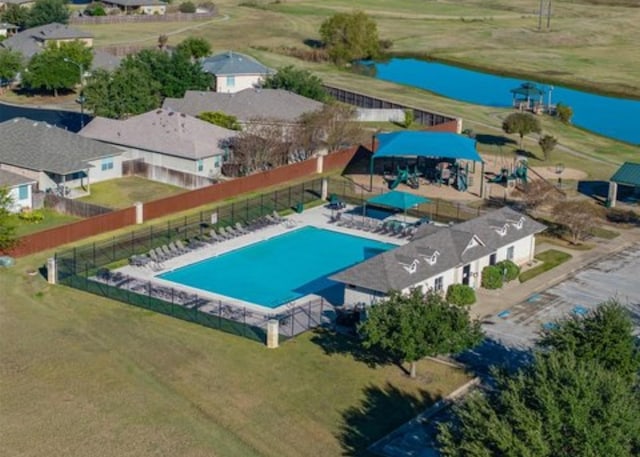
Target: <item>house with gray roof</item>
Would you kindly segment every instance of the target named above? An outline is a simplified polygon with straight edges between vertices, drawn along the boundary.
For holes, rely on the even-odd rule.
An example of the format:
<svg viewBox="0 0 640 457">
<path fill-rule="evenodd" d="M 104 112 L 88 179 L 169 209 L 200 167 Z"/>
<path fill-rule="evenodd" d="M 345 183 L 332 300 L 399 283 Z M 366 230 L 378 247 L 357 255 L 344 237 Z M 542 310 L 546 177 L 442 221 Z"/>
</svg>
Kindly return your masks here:
<svg viewBox="0 0 640 457">
<path fill-rule="evenodd" d="M 269 75 L 275 73 L 275 71 L 265 66 L 253 58 L 243 54 L 231 51 L 224 52 L 201 59 L 201 64 L 204 71 L 213 75 L 215 80 L 214 89 L 216 92 L 229 93 L 237 92 L 245 89 L 259 87 L 263 79 Z"/>
<path fill-rule="evenodd" d="M 96 117 L 79 132 L 81 136 L 123 148 L 127 159 L 141 159 L 146 163 L 153 166 L 207 178 L 214 178 L 220 176 L 222 163 L 228 151 L 228 146 L 238 132 L 226 129 L 201 120 L 189 115 L 165 109 L 158 109 L 124 120 L 118 120 Z"/>
<path fill-rule="evenodd" d="M 11 36 L 18 32 L 19 27 L 16 25 L 4 22 L 0 22 L 0 37 L 6 37 Z"/>
<path fill-rule="evenodd" d="M 58 192 L 73 188 L 81 188 L 83 193 L 91 192 L 89 184 L 122 176 L 122 150 L 42 122 L 36 122 L 23 118 L 16 118 L 0 124 L 0 169 L 20 175 L 36 182 L 36 190 Z"/>
<path fill-rule="evenodd" d="M 347 305 L 372 303 L 394 290 L 405 292 L 415 288 L 445 292 L 451 284 L 463 284 L 476 288 L 480 286 L 482 270 L 503 260 L 510 260 L 520 265 L 532 261 L 535 250 L 535 235 L 545 230 L 545 226 L 523 214 L 506 207 L 459 224 L 446 227 L 422 225 L 410 243 L 385 252 L 355 266 L 333 275 L 330 279 L 344 284 L 344 301 Z"/>
<path fill-rule="evenodd" d="M 0 169 L 0 188 L 4 188 L 8 189 L 10 199 L 11 199 L 10 207 L 8 208 L 10 212 L 19 212 L 25 209 L 33 209 L 33 187 L 36 183 L 35 180 L 19 174 Z"/>
<path fill-rule="evenodd" d="M 13 35 L 0 43 L 0 47 L 20 52 L 24 57 L 26 61 L 45 48 L 50 43 L 58 43 L 72 41 L 80 41 L 90 48 L 93 46 L 93 36 L 91 33 L 76 29 L 64 24 L 56 23 L 52 23 L 27 29 Z"/>
<path fill-rule="evenodd" d="M 126 14 L 164 15 L 166 12 L 167 3 L 160 0 L 103 0 L 102 3 L 109 8 L 117 8 Z"/>
<path fill-rule="evenodd" d="M 21 7 L 28 8 L 29 8 L 35 4 L 35 0 L 0 0 L 0 11 L 2 11 L 10 5 L 17 5 Z"/>
</svg>

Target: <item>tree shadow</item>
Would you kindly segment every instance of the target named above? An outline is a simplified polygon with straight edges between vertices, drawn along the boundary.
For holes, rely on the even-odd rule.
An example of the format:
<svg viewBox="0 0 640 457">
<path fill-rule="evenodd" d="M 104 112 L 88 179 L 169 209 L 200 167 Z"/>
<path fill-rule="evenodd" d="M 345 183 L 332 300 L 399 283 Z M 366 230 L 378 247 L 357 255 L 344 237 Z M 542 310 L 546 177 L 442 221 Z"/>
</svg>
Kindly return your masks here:
<svg viewBox="0 0 640 457">
<path fill-rule="evenodd" d="M 531 348 L 525 347 L 515 347 L 507 346 L 497 340 L 487 337 L 484 341 L 474 348 L 466 351 L 454 357 L 454 360 L 465 365 L 472 374 L 478 377 L 484 382 L 490 382 L 491 377 L 492 368 L 496 368 L 500 370 L 505 370 L 511 373 L 531 362 L 533 354 Z"/>
<path fill-rule="evenodd" d="M 309 38 L 303 39 L 303 43 L 307 46 L 313 49 L 320 49 L 324 47 L 324 43 L 320 40 Z"/>
<path fill-rule="evenodd" d="M 535 154 L 530 151 L 522 149 L 517 149 L 515 152 L 517 156 L 526 158 L 531 160 L 531 159 L 539 161 L 543 160 L 540 158 Z"/>
<path fill-rule="evenodd" d="M 482 134 L 475 134 L 474 138 L 475 138 L 477 142 L 485 145 L 504 146 L 508 145 L 517 144 L 515 140 L 512 139 L 505 136 L 500 135 Z"/>
<path fill-rule="evenodd" d="M 374 367 L 382 365 L 394 364 L 398 366 L 406 372 L 406 370 L 395 360 L 386 353 L 381 351 L 364 349 L 360 341 L 356 336 L 352 336 L 324 329 L 319 329 L 314 332 L 311 341 L 320 346 L 327 355 L 342 354 L 348 354 L 358 361 L 366 364 L 370 367 Z"/>
<path fill-rule="evenodd" d="M 347 456 L 362 457 L 375 455 L 367 448 L 416 416 L 439 399 L 427 391 L 421 390 L 416 395 L 405 392 L 388 383 L 384 387 L 368 386 L 363 390 L 364 398 L 360 404 L 349 408 L 342 413 L 342 422 L 337 436 L 343 447 L 343 455 Z"/>
</svg>

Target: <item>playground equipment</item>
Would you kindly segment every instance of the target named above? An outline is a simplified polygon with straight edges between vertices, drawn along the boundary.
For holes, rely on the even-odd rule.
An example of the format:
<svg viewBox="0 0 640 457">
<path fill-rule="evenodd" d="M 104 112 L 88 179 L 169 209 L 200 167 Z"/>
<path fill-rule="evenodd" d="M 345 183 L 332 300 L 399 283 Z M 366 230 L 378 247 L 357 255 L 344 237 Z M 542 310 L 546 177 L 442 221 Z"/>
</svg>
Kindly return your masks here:
<svg viewBox="0 0 640 457">
<path fill-rule="evenodd" d="M 500 171 L 497 175 L 492 178 L 487 179 L 489 183 L 499 183 L 508 185 L 510 182 L 526 184 L 528 177 L 528 167 L 526 159 L 519 159 L 516 165 L 512 170 L 507 167 L 502 167 Z"/>
<path fill-rule="evenodd" d="M 438 185 L 446 184 L 447 185 L 455 185 L 456 189 L 460 191 L 466 191 L 469 185 L 468 178 L 469 175 L 468 164 L 462 165 L 457 162 L 452 163 L 448 162 L 439 162 L 436 168 L 435 181 Z"/>
<path fill-rule="evenodd" d="M 409 166 L 403 169 L 398 166 L 397 171 L 396 178 L 389 185 L 389 189 L 393 190 L 393 189 L 397 188 L 399 184 L 403 183 L 407 184 L 411 188 L 415 189 L 419 188 L 419 174 L 417 171 L 417 167 L 414 166 L 413 174 L 409 172 Z"/>
</svg>

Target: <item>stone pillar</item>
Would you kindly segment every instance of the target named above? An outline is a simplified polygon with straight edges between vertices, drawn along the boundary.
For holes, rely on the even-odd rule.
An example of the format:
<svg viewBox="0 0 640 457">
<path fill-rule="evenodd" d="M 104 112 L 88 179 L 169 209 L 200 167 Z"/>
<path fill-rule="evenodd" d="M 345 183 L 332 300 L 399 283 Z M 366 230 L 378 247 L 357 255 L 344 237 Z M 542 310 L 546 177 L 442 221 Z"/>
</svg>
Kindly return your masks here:
<svg viewBox="0 0 640 457">
<path fill-rule="evenodd" d="M 267 347 L 271 349 L 272 348 L 278 348 L 279 344 L 279 322 L 275 319 L 270 319 L 267 324 Z"/>
<path fill-rule="evenodd" d="M 323 173 L 324 165 L 324 154 L 319 154 L 316 159 L 317 161 L 317 163 L 316 172 L 320 174 Z"/>
<path fill-rule="evenodd" d="M 47 259 L 47 279 L 48 283 L 52 284 L 56 284 L 57 282 L 57 266 L 56 259 L 55 257 L 51 257 Z"/>
<path fill-rule="evenodd" d="M 144 221 L 144 204 L 141 202 L 136 202 L 134 203 L 135 211 L 135 218 L 136 224 L 142 224 Z"/>
<path fill-rule="evenodd" d="M 463 119 L 461 118 L 456 118 L 456 132 L 457 134 L 461 134 L 463 129 Z"/>
<path fill-rule="evenodd" d="M 528 259 L 529 262 L 533 262 L 535 254 L 536 241 L 535 236 L 536 235 L 532 235 L 531 238 L 530 250 L 529 254 Z"/>
<path fill-rule="evenodd" d="M 327 200 L 328 196 L 328 180 L 325 178 L 323 178 L 321 182 L 321 199 L 323 200 Z"/>
<path fill-rule="evenodd" d="M 611 181 L 609 182 L 608 197 L 608 201 L 609 207 L 615 207 L 617 199 L 617 187 L 618 187 L 617 183 Z"/>
</svg>

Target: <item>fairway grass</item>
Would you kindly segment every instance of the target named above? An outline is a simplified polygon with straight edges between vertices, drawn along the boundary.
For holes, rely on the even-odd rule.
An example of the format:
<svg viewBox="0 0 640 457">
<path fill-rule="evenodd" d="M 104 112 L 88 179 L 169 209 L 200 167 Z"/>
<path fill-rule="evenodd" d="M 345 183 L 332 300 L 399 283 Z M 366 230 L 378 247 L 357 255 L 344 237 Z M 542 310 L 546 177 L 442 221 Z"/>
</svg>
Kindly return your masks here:
<svg viewBox="0 0 640 457">
<path fill-rule="evenodd" d="M 49 253 L 19 260 L 14 268 L 0 270 L 0 345 L 0 425 L 3 455 L 128 456 L 312 456 L 365 455 L 352 449 L 361 449 L 469 379 L 463 372 L 437 363 L 421 361 L 418 381 L 409 380 L 396 366 L 370 367 L 346 352 L 326 350 L 316 341 L 333 342 L 333 337 L 309 332 L 272 350 L 254 342 L 60 286 L 50 286 L 39 276 L 27 276 L 26 271 L 40 267 Z"/>
</svg>

